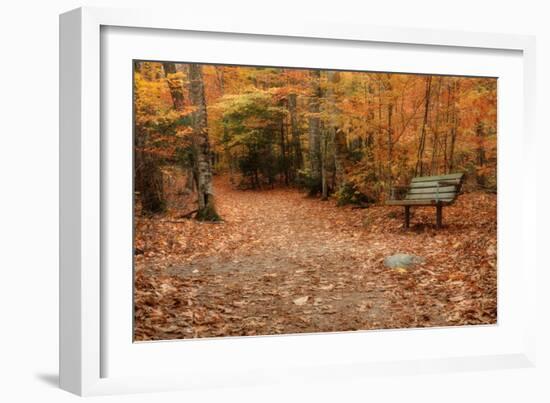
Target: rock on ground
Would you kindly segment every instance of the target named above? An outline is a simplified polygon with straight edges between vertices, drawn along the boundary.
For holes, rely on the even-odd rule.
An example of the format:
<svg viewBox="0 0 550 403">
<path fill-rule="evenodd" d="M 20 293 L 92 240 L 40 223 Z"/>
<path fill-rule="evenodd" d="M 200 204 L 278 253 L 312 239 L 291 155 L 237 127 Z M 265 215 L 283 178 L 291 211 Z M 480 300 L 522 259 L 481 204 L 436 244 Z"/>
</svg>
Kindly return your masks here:
<svg viewBox="0 0 550 403">
<path fill-rule="evenodd" d="M 414 265 L 423 263 L 426 260 L 423 258 L 418 256 L 406 254 L 395 254 L 384 259 L 384 266 L 391 268 L 408 268 L 414 266 Z"/>
</svg>

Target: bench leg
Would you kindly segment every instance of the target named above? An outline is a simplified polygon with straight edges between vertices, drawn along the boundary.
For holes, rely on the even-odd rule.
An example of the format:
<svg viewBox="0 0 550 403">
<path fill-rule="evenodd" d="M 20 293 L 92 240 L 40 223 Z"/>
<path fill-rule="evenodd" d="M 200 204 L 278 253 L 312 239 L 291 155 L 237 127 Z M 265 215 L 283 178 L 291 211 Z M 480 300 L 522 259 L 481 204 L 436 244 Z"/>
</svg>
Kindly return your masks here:
<svg viewBox="0 0 550 403">
<path fill-rule="evenodd" d="M 441 228 L 442 226 L 442 205 L 438 204 L 436 207 L 436 224 L 437 228 Z"/>
<path fill-rule="evenodd" d="M 405 228 L 409 228 L 410 222 L 410 206 L 404 206 L 405 210 Z"/>
</svg>

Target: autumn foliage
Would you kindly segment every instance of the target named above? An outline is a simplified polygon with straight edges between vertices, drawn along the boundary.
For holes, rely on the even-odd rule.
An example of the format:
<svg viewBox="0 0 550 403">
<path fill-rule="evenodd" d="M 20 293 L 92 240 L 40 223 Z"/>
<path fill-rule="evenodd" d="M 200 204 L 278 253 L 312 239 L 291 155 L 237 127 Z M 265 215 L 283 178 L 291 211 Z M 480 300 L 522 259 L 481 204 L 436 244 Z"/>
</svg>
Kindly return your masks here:
<svg viewBox="0 0 550 403">
<path fill-rule="evenodd" d="M 497 80 L 490 78 L 190 64 L 135 61 L 134 70 L 135 293 L 135 340 L 394 328 L 496 323 L 496 300 Z M 434 208 L 420 207 L 413 210 L 414 225 L 409 231 L 403 228 L 403 208 L 383 206 L 392 186 L 409 184 L 412 177 L 462 172 L 466 179 L 456 203 L 445 209 L 445 227 L 434 228 Z M 383 258 L 398 252 L 422 256 L 426 262 L 411 270 L 393 270 L 382 265 Z"/>
<path fill-rule="evenodd" d="M 379 201 L 385 198 L 391 184 L 406 183 L 414 176 L 462 172 L 467 174 L 469 189 L 496 190 L 496 79 L 337 71 L 318 71 L 314 75 L 310 70 L 254 67 L 210 66 L 205 64 L 203 71 L 206 107 L 208 111 L 208 131 L 213 169 L 218 173 L 229 172 L 235 182 L 244 188 L 262 188 L 279 183 L 309 188 L 315 193 L 324 191 L 325 197 L 332 193 L 346 200 L 345 188 L 362 193 L 365 200 Z M 137 151 L 157 158 L 160 164 L 192 165 L 192 115 L 197 106 L 191 103 L 187 82 L 189 65 L 176 64 L 172 73 L 166 73 L 162 63 L 143 63 L 135 74 Z M 174 95 L 174 87 L 179 88 L 179 101 Z"/>
</svg>

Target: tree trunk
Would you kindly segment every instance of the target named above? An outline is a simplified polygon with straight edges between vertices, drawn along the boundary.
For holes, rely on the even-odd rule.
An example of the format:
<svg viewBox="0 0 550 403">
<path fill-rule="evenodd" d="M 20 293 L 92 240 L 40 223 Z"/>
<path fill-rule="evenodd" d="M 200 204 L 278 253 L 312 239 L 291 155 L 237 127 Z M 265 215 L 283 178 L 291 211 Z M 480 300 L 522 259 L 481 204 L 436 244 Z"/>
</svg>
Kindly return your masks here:
<svg viewBox="0 0 550 403">
<path fill-rule="evenodd" d="M 476 151 L 477 155 L 477 164 L 480 169 L 485 165 L 485 158 L 484 135 L 485 130 L 483 122 L 478 120 L 476 123 L 475 131 L 477 139 L 477 143 L 478 143 Z M 485 188 L 486 182 L 486 175 L 478 171 L 476 174 L 476 180 L 478 185 Z"/>
<path fill-rule="evenodd" d="M 285 120 L 281 119 L 280 124 L 280 140 L 281 156 L 282 170 L 284 178 L 284 184 L 288 186 L 289 185 L 288 164 L 286 145 L 286 137 L 284 127 L 284 121 Z"/>
<path fill-rule="evenodd" d="M 164 62 L 162 63 L 166 81 L 171 95 L 174 110 L 184 113 L 185 103 L 183 81 L 176 77 L 177 69 L 175 63 Z M 187 178 L 185 187 L 188 191 L 192 192 L 194 189 L 195 173 L 193 167 L 188 166 L 182 166 L 185 169 Z"/>
<path fill-rule="evenodd" d="M 320 111 L 320 99 L 322 95 L 320 84 L 320 70 L 311 70 L 310 74 L 311 86 L 311 95 L 309 101 L 309 106 L 308 110 L 310 114 L 309 119 L 309 160 L 311 173 L 312 185 L 310 191 L 311 194 L 317 194 L 318 192 L 322 192 L 321 175 L 321 156 L 320 121 L 319 113 Z"/>
<path fill-rule="evenodd" d="M 419 143 L 417 155 L 417 161 L 415 169 L 415 176 L 423 176 L 423 158 L 425 145 L 426 133 L 426 127 L 428 122 L 429 114 L 429 108 L 431 88 L 432 77 L 427 75 L 425 86 L 425 106 L 424 115 Z"/>
<path fill-rule="evenodd" d="M 334 145 L 335 153 L 335 189 L 338 189 L 345 184 L 345 180 L 346 158 L 348 151 L 346 135 L 344 131 L 339 128 L 335 129 Z"/>
<path fill-rule="evenodd" d="M 430 174 L 433 175 L 437 174 L 436 170 L 437 168 L 436 164 L 437 160 L 438 153 L 439 137 L 439 131 L 440 109 L 439 105 L 440 99 L 440 95 L 442 82 L 442 78 L 440 76 L 435 99 L 435 120 L 434 129 L 432 135 L 432 150 L 430 170 Z"/>
<path fill-rule="evenodd" d="M 135 124 L 134 149 L 134 183 L 135 191 L 139 193 L 143 212 L 150 214 L 158 213 L 163 211 L 165 207 L 162 172 L 160 170 L 158 158 L 155 155 L 145 151 L 148 144 L 148 136 L 147 131 Z M 141 73 L 141 63 L 134 61 L 134 68 L 136 73 Z M 133 101 L 137 102 L 138 92 L 134 90 L 136 99 Z"/>
<path fill-rule="evenodd" d="M 448 159 L 449 167 L 448 172 L 451 174 L 454 168 L 454 154 L 457 135 L 458 119 L 458 118 L 455 111 L 453 114 L 453 126 L 451 130 L 451 141 L 449 155 Z"/>
<path fill-rule="evenodd" d="M 479 121 L 476 122 L 476 126 L 475 130 L 478 144 L 477 147 L 476 151 L 477 155 L 477 163 L 479 167 L 483 167 L 485 162 L 485 151 L 483 142 L 484 132 L 484 127 L 483 122 Z"/>
<path fill-rule="evenodd" d="M 366 133 L 364 144 L 365 153 L 367 164 L 367 171 L 373 174 L 371 175 L 376 175 L 376 165 L 374 145 L 375 141 L 373 132 L 370 126 L 374 120 L 374 111 L 371 107 L 371 102 L 370 95 L 373 91 L 370 85 L 364 84 L 364 103 L 365 107 L 364 116 L 364 125 Z"/>
<path fill-rule="evenodd" d="M 458 85 L 456 82 L 453 87 L 455 95 L 453 97 L 453 109 L 452 107 L 453 125 L 451 131 L 451 139 L 450 150 L 448 159 L 449 167 L 448 172 L 451 173 L 454 168 L 454 154 L 457 135 L 458 125 L 459 121 L 458 110 L 456 104 L 456 95 L 458 92 Z"/>
<path fill-rule="evenodd" d="M 211 153 L 208 133 L 206 104 L 202 71 L 202 66 L 198 64 L 189 64 L 189 95 L 191 104 L 196 108 L 192 115 L 192 124 L 193 132 L 192 139 L 197 183 L 198 205 L 197 219 L 204 221 L 218 221 L 220 218 L 216 211 L 214 197 L 212 178 L 212 172 Z"/>
<path fill-rule="evenodd" d="M 392 103 L 389 103 L 387 108 L 388 110 L 388 123 L 387 132 L 388 150 L 388 154 L 387 156 L 388 160 L 387 165 L 388 163 L 388 178 L 389 186 L 391 187 L 393 178 L 392 171 L 393 149 L 393 127 L 392 123 L 393 105 Z"/>
<path fill-rule="evenodd" d="M 328 195 L 329 191 L 328 186 L 328 171 L 327 167 L 328 163 L 327 159 L 328 155 L 328 149 L 329 145 L 328 136 L 325 129 L 323 129 L 322 141 L 321 156 L 321 200 L 328 200 Z"/>
<path fill-rule="evenodd" d="M 175 111 L 184 111 L 184 105 L 183 82 L 176 75 L 177 71 L 175 63 L 168 63 L 164 62 L 166 63 L 162 63 L 164 71 L 167 84 L 169 88 Z"/>
<path fill-rule="evenodd" d="M 227 165 L 229 169 L 229 180 L 232 185 L 235 183 L 234 174 L 234 163 L 233 158 L 230 147 L 224 143 L 223 156 L 225 158 Z M 223 66 L 215 66 L 216 75 L 218 80 L 220 95 L 222 98 L 225 94 L 225 71 Z M 223 126 L 223 133 L 222 138 L 225 139 L 228 137 L 228 133 L 227 126 L 224 119 L 222 126 Z"/>
<path fill-rule="evenodd" d="M 327 97 L 329 109 L 329 145 L 331 142 L 334 146 L 334 165 L 335 169 L 334 176 L 334 190 L 338 190 L 345 183 L 345 166 L 347 150 L 347 142 L 345 133 L 341 129 L 337 127 L 337 116 L 339 112 L 336 103 L 336 94 L 334 90 L 335 87 L 339 81 L 339 72 L 329 71 L 327 73 L 328 82 Z"/>
<path fill-rule="evenodd" d="M 190 192 L 192 192 L 196 189 L 195 186 L 196 182 L 195 177 L 193 170 L 194 169 L 187 169 L 186 172 L 186 176 L 185 189 Z"/>
<path fill-rule="evenodd" d="M 377 147 L 379 151 L 379 155 L 377 167 L 377 177 L 382 179 L 383 175 L 383 162 L 382 153 L 383 147 L 382 112 L 382 97 L 383 85 L 382 80 L 378 77 L 378 103 L 377 107 L 378 113 L 378 118 L 377 125 L 378 129 L 377 142 Z"/>
<path fill-rule="evenodd" d="M 451 97 L 452 93 L 451 89 L 451 85 L 449 82 L 447 85 L 447 95 L 446 118 L 446 130 L 444 131 L 443 146 L 443 164 L 444 174 L 449 173 L 448 170 L 448 134 L 450 131 L 450 122 L 451 112 L 450 108 L 451 104 Z"/>
<path fill-rule="evenodd" d="M 298 126 L 297 105 L 297 94 L 289 94 L 288 99 L 288 107 L 290 118 L 291 136 L 293 156 L 292 159 L 292 166 L 293 172 L 295 172 L 303 167 L 303 157 L 301 147 L 300 135 L 300 131 Z"/>
</svg>

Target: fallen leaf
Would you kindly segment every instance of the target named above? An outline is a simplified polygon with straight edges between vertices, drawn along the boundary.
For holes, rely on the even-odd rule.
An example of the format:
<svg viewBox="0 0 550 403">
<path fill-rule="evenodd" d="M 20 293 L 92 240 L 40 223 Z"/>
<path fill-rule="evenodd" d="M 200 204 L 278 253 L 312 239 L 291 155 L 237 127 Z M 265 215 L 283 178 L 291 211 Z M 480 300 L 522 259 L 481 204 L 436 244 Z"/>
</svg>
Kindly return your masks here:
<svg viewBox="0 0 550 403">
<path fill-rule="evenodd" d="M 294 304 L 299 306 L 303 305 L 309 300 L 309 296 L 304 296 L 293 300 L 293 302 Z"/>
</svg>

